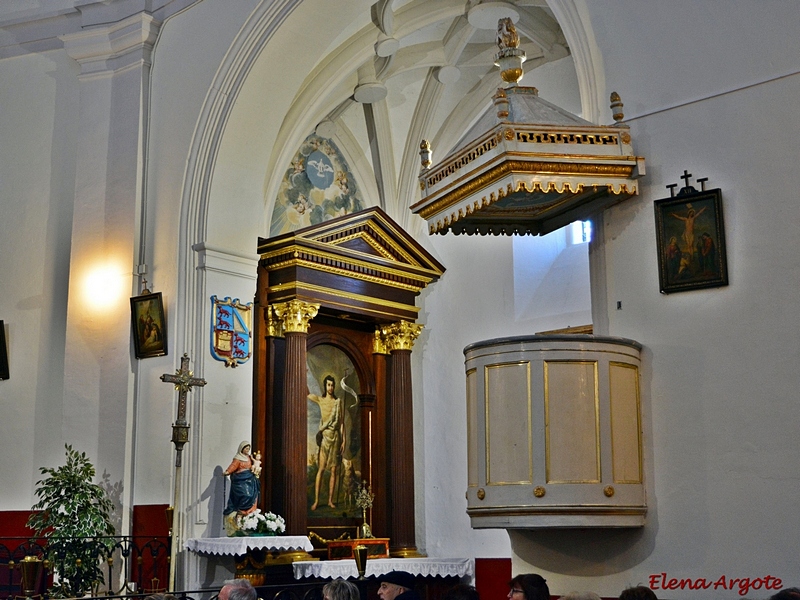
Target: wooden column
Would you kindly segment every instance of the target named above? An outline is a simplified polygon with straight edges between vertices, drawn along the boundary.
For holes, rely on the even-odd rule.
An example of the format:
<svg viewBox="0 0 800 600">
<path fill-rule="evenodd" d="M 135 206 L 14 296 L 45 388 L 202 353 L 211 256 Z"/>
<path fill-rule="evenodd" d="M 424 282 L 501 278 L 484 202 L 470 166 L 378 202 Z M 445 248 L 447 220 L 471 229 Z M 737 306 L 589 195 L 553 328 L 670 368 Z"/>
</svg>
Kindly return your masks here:
<svg viewBox="0 0 800 600">
<path fill-rule="evenodd" d="M 381 333 L 387 348 L 391 354 L 391 363 L 389 381 L 389 400 L 387 429 L 389 441 L 390 513 L 391 532 L 390 555 L 397 557 L 415 557 L 420 555 L 416 548 L 415 537 L 414 454 L 411 361 L 411 349 L 422 328 L 422 325 L 401 321 L 381 328 Z"/>
<path fill-rule="evenodd" d="M 309 321 L 318 313 L 319 305 L 294 300 L 273 305 L 274 313 L 282 323 L 286 345 L 286 366 L 284 383 L 282 419 L 283 443 L 281 448 L 283 472 L 283 507 L 286 524 L 286 535 L 306 535 L 307 516 L 306 505 L 306 438 L 307 418 L 306 405 L 308 393 L 306 381 L 306 341 Z"/>
<path fill-rule="evenodd" d="M 375 393 L 376 401 L 372 414 L 374 419 L 371 438 L 372 444 L 371 463 L 366 471 L 369 477 L 364 477 L 376 492 L 376 496 L 371 512 L 371 521 L 373 534 L 377 537 L 392 537 L 389 518 L 389 488 L 388 479 L 389 465 L 388 460 L 389 452 L 387 430 L 388 418 L 387 411 L 389 394 L 387 379 L 390 354 L 381 335 L 380 326 L 376 328 L 373 346 L 373 370 L 375 381 Z"/>
<path fill-rule="evenodd" d="M 260 264 L 258 270 L 258 281 L 253 310 L 253 413 L 251 443 L 251 452 L 260 451 L 264 454 L 264 458 L 260 477 L 261 487 L 260 507 L 262 511 L 270 510 L 272 494 L 271 483 L 273 479 L 271 464 L 272 455 L 270 446 L 272 423 L 271 416 L 273 396 L 272 392 L 274 369 L 272 365 L 274 358 L 272 339 L 273 334 L 271 324 L 273 320 L 272 308 L 267 303 L 268 274 Z"/>
</svg>

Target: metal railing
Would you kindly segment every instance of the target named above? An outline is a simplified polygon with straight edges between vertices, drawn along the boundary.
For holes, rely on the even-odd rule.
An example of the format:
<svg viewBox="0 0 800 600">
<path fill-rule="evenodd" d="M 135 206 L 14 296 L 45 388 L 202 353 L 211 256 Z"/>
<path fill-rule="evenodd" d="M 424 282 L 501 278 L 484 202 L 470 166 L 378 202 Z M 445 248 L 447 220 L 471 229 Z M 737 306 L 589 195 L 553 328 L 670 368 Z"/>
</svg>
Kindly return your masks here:
<svg viewBox="0 0 800 600">
<path fill-rule="evenodd" d="M 144 600 L 149 594 L 167 592 L 170 556 L 170 538 L 123 536 L 103 537 L 107 542 L 108 554 L 96 557 L 103 574 L 104 583 L 94 587 L 89 595 L 82 600 Z M 0 600 L 14 600 L 23 598 L 21 571 L 18 567 L 26 556 L 35 556 L 43 560 L 47 558 L 46 540 L 21 537 L 0 537 Z M 323 600 L 322 589 L 324 581 L 308 581 L 302 582 L 273 584 L 256 586 L 260 600 Z M 64 558 L 56 556 L 42 571 L 32 597 L 37 600 L 49 599 L 48 589 L 52 586 L 54 575 L 63 565 L 58 562 Z M 173 591 L 168 593 L 178 600 L 208 600 L 220 591 L 218 587 L 209 589 Z M 362 598 L 366 598 L 364 582 L 357 582 Z M 85 538 L 87 544 L 96 538 Z M 84 538 L 75 538 L 76 543 Z"/>
<path fill-rule="evenodd" d="M 97 556 L 98 565 L 103 577 L 103 582 L 92 589 L 92 596 L 107 598 L 132 594 L 144 595 L 166 591 L 169 577 L 170 539 L 162 537 L 106 536 L 102 538 L 75 538 L 69 541 L 90 545 L 101 539 L 104 548 Z M 5 537 L 0 540 L 0 600 L 22 595 L 20 586 L 22 577 L 18 567 L 26 556 L 35 556 L 43 560 L 48 558 L 46 540 L 21 537 Z M 53 573 L 64 573 L 68 558 L 63 552 L 55 551 L 36 584 L 36 594 L 47 598 L 47 589 L 52 585 Z"/>
</svg>

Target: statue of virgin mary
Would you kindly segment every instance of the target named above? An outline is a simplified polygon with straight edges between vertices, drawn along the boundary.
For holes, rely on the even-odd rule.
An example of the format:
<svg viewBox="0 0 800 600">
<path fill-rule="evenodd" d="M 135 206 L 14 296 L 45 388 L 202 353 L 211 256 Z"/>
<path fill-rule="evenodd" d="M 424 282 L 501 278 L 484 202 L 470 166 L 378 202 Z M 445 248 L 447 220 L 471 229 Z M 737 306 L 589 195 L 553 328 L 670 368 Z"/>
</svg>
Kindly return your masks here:
<svg viewBox="0 0 800 600">
<path fill-rule="evenodd" d="M 238 451 L 230 465 L 223 474 L 230 477 L 231 487 L 227 505 L 223 512 L 226 530 L 230 536 L 236 529 L 235 520 L 236 516 L 249 514 L 257 510 L 260 493 L 260 482 L 255 472 L 260 466 L 260 461 L 254 461 L 250 454 L 251 447 L 249 441 L 243 441 L 239 444 Z"/>
</svg>

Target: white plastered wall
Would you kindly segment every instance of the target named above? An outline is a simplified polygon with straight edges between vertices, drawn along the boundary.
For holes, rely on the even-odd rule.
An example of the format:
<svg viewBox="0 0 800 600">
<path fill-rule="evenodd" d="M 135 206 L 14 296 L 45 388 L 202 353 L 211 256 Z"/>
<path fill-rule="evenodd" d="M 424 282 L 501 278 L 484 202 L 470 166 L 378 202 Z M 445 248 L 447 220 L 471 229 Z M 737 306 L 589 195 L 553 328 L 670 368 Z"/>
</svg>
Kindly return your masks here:
<svg viewBox="0 0 800 600">
<path fill-rule="evenodd" d="M 10 367 L 10 379 L 0 382 L 0 436 L 4 456 L 0 462 L 0 480 L 6 483 L 0 490 L 0 507 L 6 510 L 27 510 L 33 503 L 34 482 L 39 478 L 38 467 L 55 463 L 63 457 L 62 426 L 62 406 L 67 292 L 74 183 L 75 155 L 71 150 L 75 142 L 76 128 L 70 119 L 76 109 L 78 100 L 77 65 L 59 51 L 21 56 L 0 61 L 0 80 L 15 84 L 0 86 L 0 131 L 5 142 L 0 151 L 0 319 L 4 320 Z"/>
</svg>

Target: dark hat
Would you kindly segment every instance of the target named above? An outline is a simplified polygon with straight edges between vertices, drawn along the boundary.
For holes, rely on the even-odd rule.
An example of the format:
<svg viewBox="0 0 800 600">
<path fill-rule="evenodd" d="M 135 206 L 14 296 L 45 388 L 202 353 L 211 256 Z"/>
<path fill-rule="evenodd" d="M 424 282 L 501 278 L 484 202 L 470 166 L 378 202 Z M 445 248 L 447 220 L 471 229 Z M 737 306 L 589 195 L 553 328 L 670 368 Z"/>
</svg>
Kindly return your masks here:
<svg viewBox="0 0 800 600">
<path fill-rule="evenodd" d="M 403 571 L 392 571 L 379 576 L 377 580 L 379 584 L 385 582 L 394 584 L 405 588 L 412 589 L 414 588 L 415 580 L 415 576 L 410 573 Z"/>
</svg>

